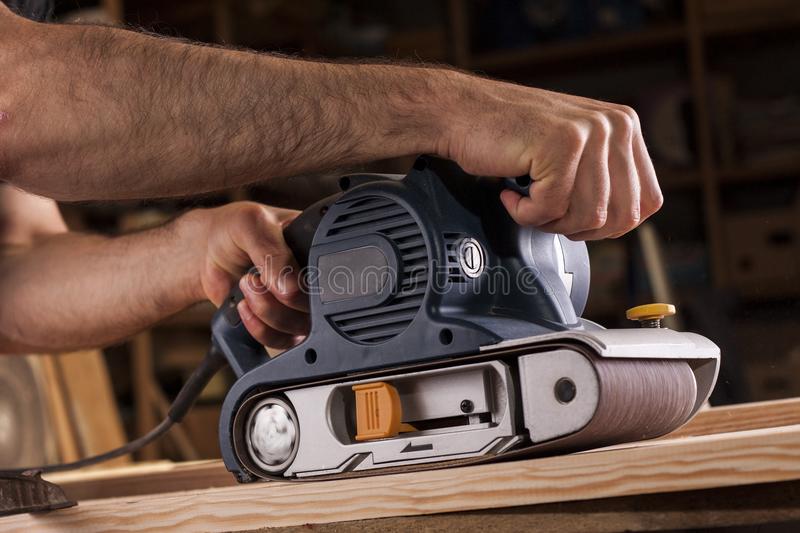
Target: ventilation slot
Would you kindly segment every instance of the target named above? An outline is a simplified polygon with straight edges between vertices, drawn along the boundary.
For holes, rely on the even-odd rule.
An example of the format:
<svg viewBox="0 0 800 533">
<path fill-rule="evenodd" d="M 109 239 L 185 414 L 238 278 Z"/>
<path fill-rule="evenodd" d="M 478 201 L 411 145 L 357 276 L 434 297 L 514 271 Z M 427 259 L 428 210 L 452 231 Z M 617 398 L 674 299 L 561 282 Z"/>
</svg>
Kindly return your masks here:
<svg viewBox="0 0 800 533">
<path fill-rule="evenodd" d="M 329 319 L 336 329 L 345 337 L 356 342 L 367 344 L 375 344 L 388 341 L 404 331 L 412 322 L 419 311 L 428 286 L 429 274 L 429 252 L 419 225 L 406 209 L 391 199 L 380 197 L 369 197 L 337 204 L 344 207 L 334 221 L 327 233 L 327 237 L 342 236 L 353 237 L 378 233 L 391 240 L 400 252 L 401 268 L 398 291 L 383 305 L 331 315 Z"/>
<path fill-rule="evenodd" d="M 448 232 L 443 234 L 447 256 L 447 278 L 449 282 L 459 284 L 468 282 L 459 265 L 458 256 L 458 245 L 465 235 L 458 233 Z"/>
</svg>

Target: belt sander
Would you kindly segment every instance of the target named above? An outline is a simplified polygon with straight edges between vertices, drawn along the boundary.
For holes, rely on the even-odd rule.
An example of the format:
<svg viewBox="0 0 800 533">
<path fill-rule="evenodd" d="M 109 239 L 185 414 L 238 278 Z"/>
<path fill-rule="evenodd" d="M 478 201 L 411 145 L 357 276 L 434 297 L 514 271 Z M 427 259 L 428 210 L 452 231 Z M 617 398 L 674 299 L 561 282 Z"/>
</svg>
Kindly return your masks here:
<svg viewBox="0 0 800 533">
<path fill-rule="evenodd" d="M 660 436 L 681 426 L 698 410 L 713 389 L 719 367 L 719 347 L 700 335 L 661 328 L 660 318 L 675 311 L 670 305 L 653 304 L 629 310 L 629 318 L 640 320 L 640 328 L 606 329 L 581 317 L 589 291 L 589 261 L 585 244 L 514 223 L 498 199 L 503 187 L 527 193 L 530 181 L 476 178 L 445 161 L 421 157 L 407 175 L 350 175 L 340 179 L 340 192 L 309 207 L 284 230 L 285 239 L 302 267 L 310 299 L 311 330 L 304 342 L 270 360 L 245 329 L 235 308 L 242 295 L 237 288 L 212 320 L 213 344 L 238 377 L 224 401 L 219 427 L 220 445 L 226 467 L 242 482 L 269 478 L 292 479 L 371 474 L 394 469 L 419 469 L 504 459 L 523 455 L 572 451 Z"/>
<path fill-rule="evenodd" d="M 637 328 L 607 329 L 581 317 L 589 290 L 589 264 L 586 244 L 515 224 L 498 199 L 503 187 L 527 194 L 530 180 L 477 178 L 451 163 L 421 156 L 407 175 L 350 175 L 339 179 L 340 192 L 309 206 L 283 233 L 299 264 L 310 299 L 311 331 L 303 343 L 271 359 L 241 323 L 236 306 L 243 296 L 237 287 L 212 319 L 212 345 L 202 365 L 188 379 L 163 422 L 150 433 L 115 450 L 71 463 L 0 471 L 0 480 L 18 491 L 41 482 L 35 474 L 79 468 L 133 452 L 159 437 L 184 416 L 209 379 L 227 363 L 237 377 L 223 404 L 219 425 L 220 446 L 226 468 L 242 483 L 262 479 L 317 479 L 501 460 L 533 454 L 561 453 L 660 436 L 681 426 L 699 409 L 713 389 L 719 369 L 719 347 L 700 335 L 661 328 L 660 318 L 675 311 L 670 305 L 652 304 L 629 310 L 629 318 L 640 320 Z M 0 514 L 28 509 L 27 503 L 0 504 Z M 57 507 L 65 503 L 53 498 L 36 508 Z"/>
</svg>

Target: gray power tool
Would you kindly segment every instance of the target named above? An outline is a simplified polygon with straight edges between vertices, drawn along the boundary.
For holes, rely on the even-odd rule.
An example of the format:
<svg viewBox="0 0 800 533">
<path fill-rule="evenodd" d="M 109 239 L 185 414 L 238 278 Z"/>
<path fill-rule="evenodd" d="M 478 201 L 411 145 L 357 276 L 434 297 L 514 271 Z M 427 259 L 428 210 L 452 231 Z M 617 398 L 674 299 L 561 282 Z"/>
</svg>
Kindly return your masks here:
<svg viewBox="0 0 800 533">
<path fill-rule="evenodd" d="M 218 433 L 225 466 L 241 481 L 358 475 L 396 469 L 416 469 L 503 459 L 527 454 L 561 452 L 660 436 L 682 425 L 698 410 L 713 389 L 719 367 L 719 348 L 703 336 L 660 328 L 659 318 L 673 309 L 658 303 L 629 311 L 645 327 L 609 330 L 580 317 L 589 291 L 589 262 L 585 244 L 515 224 L 498 200 L 503 187 L 527 193 L 528 182 L 470 177 L 451 163 L 422 156 L 406 176 L 352 175 L 340 179 L 341 192 L 307 208 L 285 231 L 286 239 L 302 267 L 310 297 L 312 328 L 305 342 L 271 359 L 244 329 L 235 307 L 242 295 L 236 290 L 212 321 L 214 349 L 223 354 L 238 378 L 225 399 Z"/>
</svg>

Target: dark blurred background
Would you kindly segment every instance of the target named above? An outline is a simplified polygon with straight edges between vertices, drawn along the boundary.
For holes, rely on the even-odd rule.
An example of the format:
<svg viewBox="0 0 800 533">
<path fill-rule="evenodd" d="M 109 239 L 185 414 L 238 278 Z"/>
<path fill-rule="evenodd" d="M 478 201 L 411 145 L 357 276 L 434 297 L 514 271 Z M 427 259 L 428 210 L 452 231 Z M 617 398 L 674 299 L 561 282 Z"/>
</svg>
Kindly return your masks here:
<svg viewBox="0 0 800 533">
<path fill-rule="evenodd" d="M 638 110 L 665 196 L 665 205 L 648 230 L 591 245 L 593 280 L 587 316 L 609 327 L 625 327 L 625 308 L 668 296 L 678 307 L 678 327 L 705 334 L 721 346 L 725 365 L 713 400 L 716 404 L 800 396 L 800 192 L 800 5 L 792 0 L 476 0 L 396 0 L 380 2 L 361 0 L 209 0 L 199 1 L 109 0 L 100 2 L 58 1 L 57 20 L 123 24 L 170 36 L 317 58 L 380 58 L 441 63 L 529 85 L 627 104 Z M 164 404 L 206 351 L 211 308 L 205 305 L 181 315 L 105 353 L 128 435 L 141 434 L 156 423 Z M 189 207 L 245 199 L 300 208 L 331 191 L 334 176 L 308 176 L 191 200 L 62 206 L 73 228 L 114 234 L 158 223 Z M 175 437 L 145 451 L 143 457 L 189 458 L 215 456 L 218 408 L 227 386 L 224 377 L 206 390 L 203 400 L 184 424 L 192 449 Z M 359 169 L 401 173 L 411 165 L 408 159 L 377 162 Z"/>
</svg>

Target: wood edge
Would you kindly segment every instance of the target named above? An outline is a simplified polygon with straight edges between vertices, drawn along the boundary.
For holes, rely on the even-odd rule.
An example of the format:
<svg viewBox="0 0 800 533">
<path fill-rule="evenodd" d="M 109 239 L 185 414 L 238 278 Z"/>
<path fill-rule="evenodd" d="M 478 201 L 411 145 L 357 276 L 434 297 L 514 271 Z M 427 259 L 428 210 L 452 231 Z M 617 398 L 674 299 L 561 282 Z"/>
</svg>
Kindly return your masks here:
<svg viewBox="0 0 800 533">
<path fill-rule="evenodd" d="M 178 463 L 162 461 L 87 471 L 66 472 L 44 476 L 49 480 L 61 485 L 70 496 L 78 500 L 92 499 L 101 496 L 118 497 L 232 486 L 237 485 L 220 460 L 204 460 Z M 627 449 L 665 443 L 686 438 L 696 439 L 704 436 L 753 430 L 765 428 L 764 422 L 792 422 L 800 424 L 800 397 L 782 400 L 712 408 L 701 412 L 684 427 L 657 440 L 623 444 L 584 452 L 584 454 L 603 452 L 615 449 Z M 731 420 L 737 427 L 736 431 L 730 431 Z M 786 414 L 782 417 L 775 417 L 775 411 Z M 781 427 L 789 424 L 774 424 L 767 427 Z M 727 430 L 717 432 L 721 427 Z"/>
<path fill-rule="evenodd" d="M 497 508 L 632 495 L 675 492 L 800 479 L 800 429 L 798 425 L 654 442 L 635 447 L 608 449 L 571 455 L 412 473 L 398 473 L 375 478 L 359 478 L 313 483 L 273 482 L 132 497 L 102 499 L 83 502 L 78 508 L 42 516 L 14 517 L 0 521 L 0 528 L 32 527 L 42 531 L 84 527 L 111 529 L 122 524 L 159 528 L 223 530 L 295 525 L 398 516 L 405 516 Z"/>
</svg>

